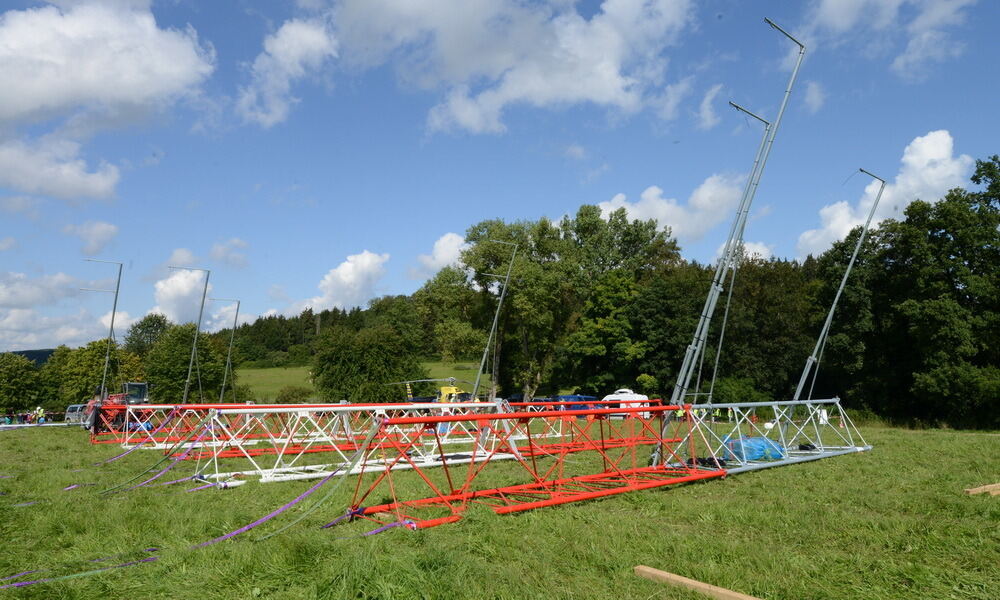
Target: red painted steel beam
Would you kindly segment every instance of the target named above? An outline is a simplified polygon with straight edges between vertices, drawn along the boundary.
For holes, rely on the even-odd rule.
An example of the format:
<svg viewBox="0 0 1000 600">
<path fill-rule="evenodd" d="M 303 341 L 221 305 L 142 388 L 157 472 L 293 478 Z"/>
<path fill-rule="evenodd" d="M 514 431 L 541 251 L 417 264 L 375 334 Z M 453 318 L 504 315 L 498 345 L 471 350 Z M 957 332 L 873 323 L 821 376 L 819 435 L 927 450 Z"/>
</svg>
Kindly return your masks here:
<svg viewBox="0 0 1000 600">
<path fill-rule="evenodd" d="M 674 405 L 642 407 L 616 409 L 596 409 L 561 411 L 518 412 L 510 413 L 485 413 L 481 415 L 450 415 L 411 417 L 390 418 L 384 421 L 385 425 L 433 424 L 438 423 L 530 419 L 582 416 L 597 416 L 621 414 L 632 415 L 647 413 L 664 413 L 683 408 L 689 411 L 691 404 L 682 405 Z"/>
</svg>

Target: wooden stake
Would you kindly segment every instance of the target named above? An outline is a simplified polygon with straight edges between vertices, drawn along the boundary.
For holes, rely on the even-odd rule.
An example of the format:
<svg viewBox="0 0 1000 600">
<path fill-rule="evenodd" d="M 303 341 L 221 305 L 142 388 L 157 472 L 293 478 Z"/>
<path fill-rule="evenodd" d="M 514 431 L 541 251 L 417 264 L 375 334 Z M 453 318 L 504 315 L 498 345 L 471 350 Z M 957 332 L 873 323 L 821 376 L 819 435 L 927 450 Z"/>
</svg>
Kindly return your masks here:
<svg viewBox="0 0 1000 600">
<path fill-rule="evenodd" d="M 694 590 L 720 600 L 759 600 L 759 599 L 742 593 L 730 590 L 663 571 L 646 566 L 640 565 L 634 567 L 634 574 L 661 583 L 665 583 L 683 587 Z"/>
<path fill-rule="evenodd" d="M 1000 492 L 1000 483 L 986 485 L 974 488 L 969 488 L 964 490 L 966 494 L 976 494 L 989 492 L 993 495 L 997 495 L 992 492 Z"/>
</svg>

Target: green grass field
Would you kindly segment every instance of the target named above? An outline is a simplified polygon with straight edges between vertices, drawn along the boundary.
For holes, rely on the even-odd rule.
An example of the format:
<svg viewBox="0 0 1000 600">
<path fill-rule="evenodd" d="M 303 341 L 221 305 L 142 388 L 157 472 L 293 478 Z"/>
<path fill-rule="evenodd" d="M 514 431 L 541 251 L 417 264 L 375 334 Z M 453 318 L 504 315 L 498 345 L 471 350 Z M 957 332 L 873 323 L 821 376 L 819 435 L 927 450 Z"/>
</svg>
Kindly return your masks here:
<svg viewBox="0 0 1000 600">
<path fill-rule="evenodd" d="M 249 385 L 257 398 L 261 401 L 275 398 L 279 390 L 286 386 L 299 386 L 313 388 L 309 378 L 309 367 L 276 367 L 274 368 L 254 368 L 240 369 L 236 372 L 239 385 Z M 429 374 L 429 378 L 441 379 L 452 377 L 462 380 L 474 381 L 478 367 L 478 363 L 447 363 L 439 362 L 423 362 Z M 490 377 L 484 377 L 482 386 L 488 384 Z M 401 401 L 406 399 L 402 396 Z"/>
<path fill-rule="evenodd" d="M 252 483 L 233 489 L 185 493 L 190 483 L 101 496 L 97 492 L 135 476 L 158 459 L 160 454 L 141 450 L 103 468 L 91 465 L 120 451 L 116 446 L 90 446 L 79 429 L 35 429 L 0 432 L 0 475 L 0 521 L 0 578 L 31 569 L 51 569 L 33 576 L 55 576 L 95 569 L 93 559 L 117 555 L 122 562 L 148 556 L 135 551 L 152 546 L 164 549 L 158 562 L 0 592 L 17 598 L 540 598 L 704 598 L 633 576 L 632 566 L 644 564 L 771 600 L 945 598 L 994 600 L 1000 597 L 1000 497 L 964 495 L 963 488 L 1000 481 L 1000 434 L 864 428 L 874 452 L 733 476 L 725 480 L 640 492 L 507 516 L 475 511 L 460 523 L 414 532 L 398 528 L 370 538 L 357 537 L 358 528 L 321 530 L 317 526 L 340 514 L 348 493 L 346 484 L 320 510 L 278 537 L 258 542 L 253 539 L 291 521 L 291 512 L 240 537 L 195 551 L 188 548 L 258 519 L 307 489 L 314 482 Z M 92 484 L 64 492 L 72 484 Z"/>
<path fill-rule="evenodd" d="M 246 385 L 250 386 L 258 400 L 274 399 L 281 388 L 288 386 L 300 386 L 309 388 L 313 387 L 309 379 L 309 367 L 304 366 L 300 367 L 288 367 L 237 369 L 237 381 L 239 385 Z"/>
</svg>

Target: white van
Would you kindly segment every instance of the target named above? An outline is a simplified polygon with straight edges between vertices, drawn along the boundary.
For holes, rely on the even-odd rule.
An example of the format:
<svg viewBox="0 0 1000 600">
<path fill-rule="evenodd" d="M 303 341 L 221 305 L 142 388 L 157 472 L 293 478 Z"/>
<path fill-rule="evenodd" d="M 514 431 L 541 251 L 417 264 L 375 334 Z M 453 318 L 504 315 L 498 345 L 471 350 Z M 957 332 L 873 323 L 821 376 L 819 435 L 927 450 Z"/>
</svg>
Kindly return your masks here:
<svg viewBox="0 0 1000 600">
<path fill-rule="evenodd" d="M 83 422 L 87 405 L 85 404 L 74 404 L 67 407 L 64 421 L 67 423 L 78 423 Z"/>
<path fill-rule="evenodd" d="M 648 396 L 635 393 L 632 389 L 623 388 L 615 391 L 615 392 L 604 397 L 601 401 L 612 403 L 602 405 L 602 408 L 636 408 L 649 406 L 648 400 Z M 622 419 L 626 416 L 622 414 L 613 414 L 610 418 L 617 419 Z M 638 413 L 644 418 L 649 418 L 648 413 Z M 613 404 L 617 401 L 630 401 L 620 404 Z"/>
</svg>

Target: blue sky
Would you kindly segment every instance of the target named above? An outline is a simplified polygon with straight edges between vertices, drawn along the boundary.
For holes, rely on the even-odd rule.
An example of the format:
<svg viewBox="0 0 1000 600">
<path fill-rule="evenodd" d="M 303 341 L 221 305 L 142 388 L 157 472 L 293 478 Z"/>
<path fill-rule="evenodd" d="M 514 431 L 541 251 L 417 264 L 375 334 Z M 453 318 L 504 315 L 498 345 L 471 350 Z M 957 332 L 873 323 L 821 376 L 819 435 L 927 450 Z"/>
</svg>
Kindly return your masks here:
<svg viewBox="0 0 1000 600">
<path fill-rule="evenodd" d="M 270 312 L 293 314 L 305 307 L 361 306 L 376 295 L 410 293 L 437 269 L 456 260 L 464 230 L 481 219 L 556 219 L 586 203 L 627 208 L 635 218 L 653 218 L 676 234 L 687 257 L 710 262 L 724 241 L 761 129 L 726 106 L 730 99 L 773 119 L 790 73 L 792 44 L 762 22 L 766 15 L 806 42 L 807 54 L 753 208 L 747 247 L 766 256 L 797 257 L 822 251 L 863 219 L 877 188 L 855 170 L 861 165 L 890 181 L 878 218 L 896 216 L 914 198 L 935 199 L 952 186 L 966 185 L 975 160 L 997 152 L 996 24 L 1000 5 L 994 2 L 903 0 L 752 1 L 612 0 L 601 2 L 306 0 L 279 2 L 172 0 L 4 1 L 0 15 L 0 351 L 77 344 L 104 336 L 111 297 L 77 288 L 113 286 L 114 267 L 81 260 L 86 256 L 125 262 L 117 329 L 153 310 L 180 322 L 196 317 L 202 274 L 167 270 L 167 264 L 211 269 L 211 296 L 241 299 L 245 319 Z M 232 319 L 232 305 L 216 301 L 207 308 L 207 328 L 216 329 Z"/>
</svg>

